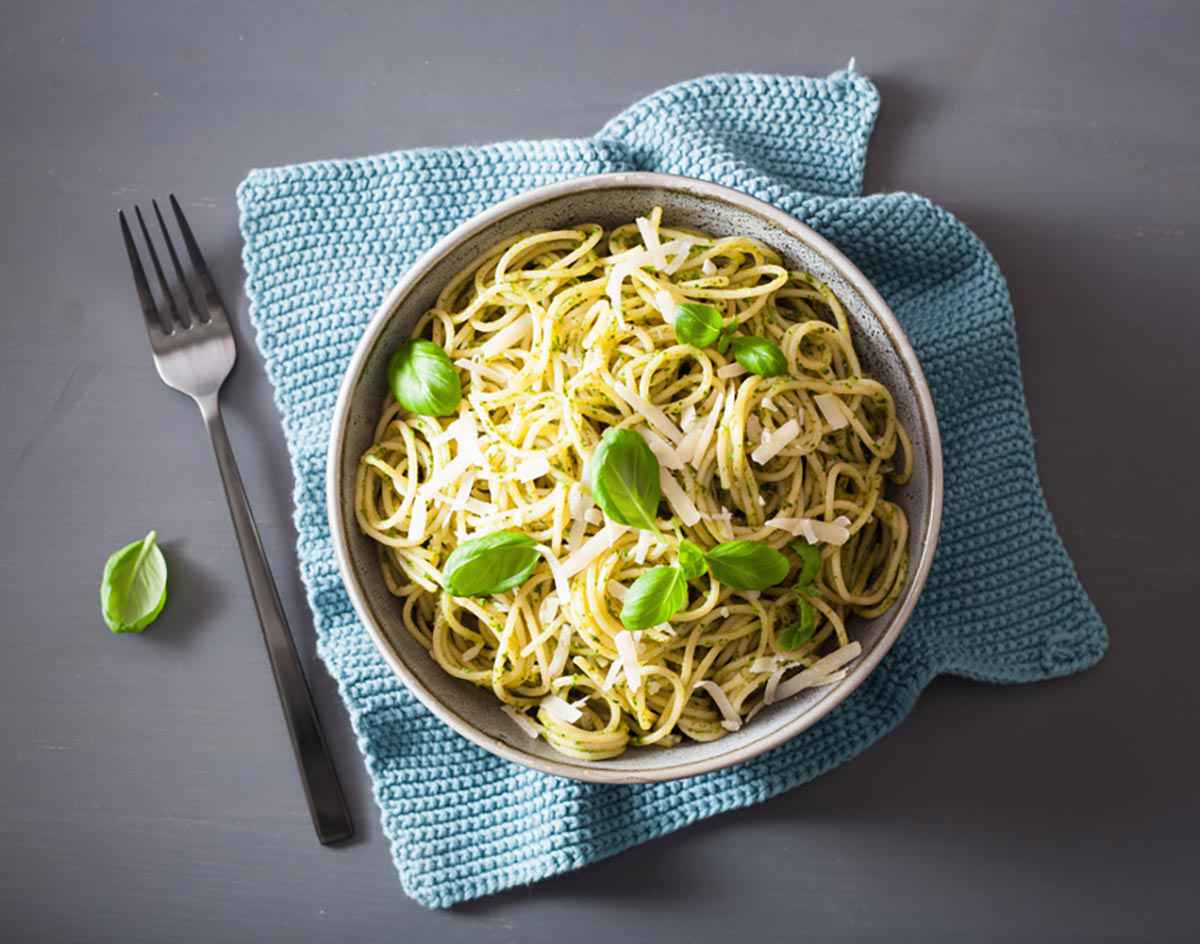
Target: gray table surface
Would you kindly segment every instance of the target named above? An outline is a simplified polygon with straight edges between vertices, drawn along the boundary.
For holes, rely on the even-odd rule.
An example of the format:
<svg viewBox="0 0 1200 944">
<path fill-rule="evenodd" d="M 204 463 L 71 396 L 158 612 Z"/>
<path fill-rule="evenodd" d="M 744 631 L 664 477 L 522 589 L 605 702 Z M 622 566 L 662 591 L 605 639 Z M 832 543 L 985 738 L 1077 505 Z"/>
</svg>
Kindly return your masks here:
<svg viewBox="0 0 1200 944">
<path fill-rule="evenodd" d="M 26 3 L 7 7 L 0 43 L 0 390 L 0 581 L 5 643 L 0 682 L 0 938 L 15 941 L 726 941 L 735 935 L 843 940 L 1119 938 L 1164 940 L 1194 932 L 1200 841 L 1197 744 L 1199 631 L 1191 593 L 1199 577 L 1196 406 L 1200 14 L 1189 4 L 673 2 L 475 7 L 424 4 Z M 757 808 L 720 817 L 567 876 L 444 912 L 425 911 L 400 891 L 342 704 L 318 660 L 294 558 L 290 476 L 277 415 L 243 316 L 241 360 L 225 392 L 227 423 L 358 824 L 357 842 L 323 849 L 313 839 L 211 455 L 193 405 L 161 386 L 150 363 L 113 211 L 170 191 L 180 194 L 229 298 L 242 285 L 233 190 L 250 167 L 408 147 L 590 133 L 627 104 L 665 84 L 714 70 L 828 73 L 852 57 L 878 82 L 884 101 L 869 160 L 866 189 L 920 191 L 960 215 L 990 246 L 1010 281 L 1043 484 L 1067 546 L 1112 632 L 1111 653 L 1099 667 L 1076 678 L 1017 688 L 939 680 L 898 730 L 843 769 Z M 143 637 L 111 637 L 99 619 L 96 585 L 107 552 L 155 526 L 172 560 L 171 604 Z"/>
</svg>

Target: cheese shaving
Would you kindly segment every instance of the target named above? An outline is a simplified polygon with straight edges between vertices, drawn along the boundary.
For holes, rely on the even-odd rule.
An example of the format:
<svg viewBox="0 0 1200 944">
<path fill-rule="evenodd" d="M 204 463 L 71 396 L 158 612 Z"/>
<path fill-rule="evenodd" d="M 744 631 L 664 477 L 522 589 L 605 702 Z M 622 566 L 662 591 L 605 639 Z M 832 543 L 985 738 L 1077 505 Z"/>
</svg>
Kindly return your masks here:
<svg viewBox="0 0 1200 944">
<path fill-rule="evenodd" d="M 532 333 L 533 325 L 533 318 L 528 312 L 519 317 L 512 323 L 496 332 L 490 339 L 481 345 L 480 351 L 483 356 L 488 358 L 496 356 L 520 343 Z"/>
<path fill-rule="evenodd" d="M 754 462 L 760 465 L 766 464 L 800 435 L 800 426 L 794 419 L 790 419 L 772 432 L 765 435 L 761 444 L 751 452 L 751 457 Z"/>
<path fill-rule="evenodd" d="M 635 221 L 647 252 L 647 261 L 657 269 L 664 269 L 667 264 L 666 255 L 663 249 L 657 229 L 651 221 L 643 217 L 638 217 Z"/>
<path fill-rule="evenodd" d="M 623 383 L 617 381 L 614 385 L 614 391 L 643 417 L 660 433 L 674 444 L 678 444 L 683 439 L 683 435 L 660 408 L 644 399 Z"/>
<path fill-rule="evenodd" d="M 742 722 L 723 688 L 715 682 L 710 680 L 705 680 L 698 683 L 695 688 L 703 690 L 710 695 L 723 717 L 721 724 L 726 730 L 733 731 L 739 730 Z"/>
<path fill-rule="evenodd" d="M 735 361 L 724 365 L 716 370 L 716 375 L 723 379 L 728 379 L 735 378 L 747 373 L 747 369 L 739 363 Z"/>
<path fill-rule="evenodd" d="M 685 463 L 679 455 L 676 449 L 651 429 L 643 427 L 637 429 L 663 468 L 677 470 L 683 468 Z"/>
<path fill-rule="evenodd" d="M 540 707 L 552 718 L 566 724 L 572 724 L 578 721 L 582 716 L 582 712 L 555 694 L 548 694 L 539 701 Z"/>
<path fill-rule="evenodd" d="M 673 475 L 664 468 L 660 468 L 660 484 L 662 492 L 672 509 L 677 514 L 684 525 L 689 527 L 697 523 L 701 518 L 701 514 L 691 499 L 675 479 Z"/>
<path fill-rule="evenodd" d="M 625 526 L 609 521 L 601 530 L 587 540 L 559 564 L 560 570 L 565 578 L 569 578 L 584 570 L 622 534 L 629 529 Z"/>
<path fill-rule="evenodd" d="M 630 689 L 636 692 L 640 687 L 642 678 L 636 643 L 629 630 L 621 630 L 615 635 L 614 640 L 621 666 Z"/>
<path fill-rule="evenodd" d="M 831 430 L 838 430 L 846 427 L 849 423 L 844 405 L 840 398 L 831 394 L 824 393 L 815 395 L 813 399 Z"/>
<path fill-rule="evenodd" d="M 521 729 L 523 733 L 534 739 L 538 738 L 541 730 L 539 726 L 529 718 L 522 712 L 509 705 L 506 704 L 501 706 L 501 710 Z"/>
</svg>

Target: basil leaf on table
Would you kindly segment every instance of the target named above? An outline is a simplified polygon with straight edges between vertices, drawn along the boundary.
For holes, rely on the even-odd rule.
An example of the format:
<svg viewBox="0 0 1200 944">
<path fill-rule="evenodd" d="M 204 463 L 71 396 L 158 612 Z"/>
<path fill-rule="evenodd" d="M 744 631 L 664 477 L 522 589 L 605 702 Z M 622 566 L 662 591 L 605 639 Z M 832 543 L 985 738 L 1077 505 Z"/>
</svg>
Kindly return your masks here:
<svg viewBox="0 0 1200 944">
<path fill-rule="evenodd" d="M 703 575 L 707 571 L 708 566 L 705 560 L 704 553 L 696 544 L 686 539 L 680 539 L 678 549 L 678 565 L 687 580 L 694 579 Z"/>
<path fill-rule="evenodd" d="M 658 566 L 646 571 L 636 579 L 627 592 L 619 618 L 625 627 L 635 631 L 649 628 L 665 622 L 687 603 L 687 579 L 680 567 L 668 566 Z"/>
<path fill-rule="evenodd" d="M 454 414 L 461 399 L 461 384 L 458 372 L 443 349 L 431 341 L 423 339 L 412 339 L 402 343 L 393 354 L 388 364 L 388 382 L 396 400 L 407 410 L 420 415 L 447 416 Z"/>
<path fill-rule="evenodd" d="M 642 436 L 628 429 L 610 428 L 604 433 L 589 462 L 589 485 L 593 498 L 608 518 L 620 524 L 657 533 L 656 516 L 661 494 L 659 463 Z"/>
<path fill-rule="evenodd" d="M 757 591 L 766 589 L 779 583 L 785 578 L 790 567 L 786 556 L 762 542 L 743 539 L 722 543 L 706 553 L 705 557 L 712 575 L 717 581 L 734 589 Z"/>
<path fill-rule="evenodd" d="M 789 547 L 800 557 L 801 567 L 793 586 L 798 590 L 808 586 L 815 580 L 821 570 L 822 562 L 822 555 L 818 547 L 797 539 L 789 542 Z"/>
<path fill-rule="evenodd" d="M 156 541 L 156 532 L 152 531 L 143 539 L 132 542 L 110 555 L 106 562 L 101 583 L 101 605 L 105 622 L 113 633 L 140 633 L 158 617 L 166 602 L 168 573 L 165 559 Z"/>
<path fill-rule="evenodd" d="M 815 609 L 806 599 L 799 599 L 798 604 L 797 619 L 777 637 L 777 642 L 780 648 L 786 651 L 795 650 L 812 638 L 815 628 Z"/>
<path fill-rule="evenodd" d="M 700 348 L 708 347 L 717 341 L 724 326 L 724 319 L 716 308 L 710 305 L 699 303 L 679 303 L 675 310 L 674 330 L 678 342 Z"/>
<path fill-rule="evenodd" d="M 736 336 L 731 343 L 735 360 L 748 371 L 762 377 L 770 377 L 786 375 L 788 371 L 787 361 L 781 349 L 774 343 L 763 337 L 751 335 Z"/>
<path fill-rule="evenodd" d="M 459 544 L 447 558 L 444 570 L 447 591 L 452 595 L 462 597 L 485 596 L 504 592 L 520 585 L 528 579 L 536 565 L 540 555 L 532 538 L 520 532 L 502 530 Z"/>
</svg>

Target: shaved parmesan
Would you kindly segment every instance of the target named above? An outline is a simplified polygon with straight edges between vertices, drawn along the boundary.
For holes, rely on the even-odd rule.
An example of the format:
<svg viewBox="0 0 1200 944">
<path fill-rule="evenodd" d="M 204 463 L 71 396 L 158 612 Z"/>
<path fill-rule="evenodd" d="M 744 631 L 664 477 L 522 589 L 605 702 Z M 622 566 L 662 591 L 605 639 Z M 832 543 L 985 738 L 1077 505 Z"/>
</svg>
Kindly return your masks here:
<svg viewBox="0 0 1200 944">
<path fill-rule="evenodd" d="M 655 293 L 654 300 L 655 306 L 659 311 L 665 321 L 669 324 L 673 325 L 675 321 L 676 301 L 672 293 L 666 290 L 661 290 Z"/>
<path fill-rule="evenodd" d="M 691 248 L 696 241 L 686 237 L 681 237 L 664 244 L 663 248 L 665 252 L 676 252 L 663 270 L 666 275 L 673 275 L 685 263 L 690 254 Z"/>
<path fill-rule="evenodd" d="M 735 378 L 747 373 L 747 369 L 735 361 L 724 365 L 716 371 L 717 376 L 724 379 Z"/>
<path fill-rule="evenodd" d="M 538 611 L 538 619 L 544 625 L 553 621 L 559 610 L 560 602 L 557 593 L 552 592 L 546 595 L 541 604 Z"/>
<path fill-rule="evenodd" d="M 750 454 L 753 461 L 760 465 L 766 464 L 800 435 L 800 428 L 796 420 L 790 419 L 771 433 L 765 435 L 761 444 Z"/>
<path fill-rule="evenodd" d="M 643 251 L 635 251 L 626 259 L 614 265 L 610 272 L 606 289 L 613 313 L 619 313 L 622 308 L 621 303 L 622 283 L 634 272 L 649 261 L 648 255 Z"/>
<path fill-rule="evenodd" d="M 460 658 L 461 662 L 465 663 L 469 662 L 479 655 L 483 648 L 483 643 L 479 642 L 462 652 Z"/>
<path fill-rule="evenodd" d="M 635 561 L 639 564 L 644 564 L 648 553 L 653 542 L 653 538 L 650 532 L 640 529 L 634 550 L 633 555 Z"/>
<path fill-rule="evenodd" d="M 601 687 L 606 692 L 612 689 L 622 672 L 622 664 L 619 659 L 612 662 Z"/>
<path fill-rule="evenodd" d="M 550 693 L 540 700 L 540 707 L 552 718 L 566 724 L 573 724 L 582 717 L 582 712 L 558 696 Z"/>
<path fill-rule="evenodd" d="M 549 473 L 550 469 L 550 463 L 545 455 L 539 455 L 523 460 L 513 472 L 513 477 L 522 482 L 532 481 Z"/>
<path fill-rule="evenodd" d="M 407 532 L 407 540 L 412 543 L 418 543 L 424 536 L 427 524 L 428 507 L 423 497 L 415 496 Z"/>
<path fill-rule="evenodd" d="M 660 433 L 676 445 L 683 439 L 683 435 L 660 408 L 644 399 L 627 386 L 619 382 L 614 382 L 614 391 L 643 417 Z"/>
<path fill-rule="evenodd" d="M 695 469 L 699 470 L 709 447 L 715 434 L 720 417 L 723 411 L 724 402 L 723 391 L 718 391 L 715 405 L 704 421 L 697 436 L 690 460 Z"/>
<path fill-rule="evenodd" d="M 665 468 L 660 468 L 660 483 L 662 491 L 672 509 L 678 515 L 685 526 L 692 526 L 700 520 L 701 514 L 690 498 L 670 473 Z"/>
<path fill-rule="evenodd" d="M 862 650 L 860 642 L 853 641 L 819 660 L 808 668 L 779 685 L 775 693 L 776 699 L 785 699 L 807 688 L 830 683 L 826 679 L 860 655 Z"/>
<path fill-rule="evenodd" d="M 845 406 L 839 398 L 830 394 L 824 393 L 814 396 L 814 400 L 830 429 L 837 430 L 846 427 L 849 423 Z"/>
<path fill-rule="evenodd" d="M 701 268 L 704 275 L 711 276 L 717 272 L 717 267 L 710 258 L 706 258 L 703 262 Z"/>
<path fill-rule="evenodd" d="M 515 321 L 498 331 L 487 341 L 481 345 L 480 352 L 485 357 L 493 357 L 517 345 L 532 334 L 533 322 L 532 315 L 527 312 L 519 317 Z"/>
<path fill-rule="evenodd" d="M 530 719 L 522 712 L 509 705 L 502 705 L 501 710 L 528 736 L 535 739 L 539 736 L 541 728 Z"/>
<path fill-rule="evenodd" d="M 559 566 L 564 577 L 568 578 L 582 571 L 594 561 L 597 557 L 611 546 L 619 536 L 629 529 L 625 526 L 609 521 L 602 529 L 586 541 L 566 558 Z"/>
<path fill-rule="evenodd" d="M 639 428 L 638 431 L 645 440 L 662 467 L 674 470 L 681 469 L 685 464 L 674 447 L 653 431 L 647 428 Z"/>
<path fill-rule="evenodd" d="M 604 517 L 602 512 L 597 508 L 593 507 L 588 509 L 585 515 L 585 519 L 586 523 L 594 525 L 601 525 L 604 521 Z"/>
<path fill-rule="evenodd" d="M 647 261 L 658 269 L 664 269 L 667 264 L 666 255 L 663 249 L 657 229 L 649 220 L 643 217 L 638 217 L 635 221 L 647 252 Z"/>
<path fill-rule="evenodd" d="M 621 630 L 615 635 L 614 640 L 622 669 L 631 690 L 636 691 L 640 688 L 642 678 L 636 643 L 629 630 Z"/>
<path fill-rule="evenodd" d="M 570 612 L 571 600 L 569 578 L 562 563 L 555 557 L 550 548 L 544 545 L 538 545 L 538 551 L 546 561 L 553 579 L 558 600 L 558 605 Z"/>
<path fill-rule="evenodd" d="M 680 420 L 680 428 L 686 432 L 692 428 L 695 422 L 696 416 L 696 410 L 694 404 L 689 403 L 682 412 Z"/>
<path fill-rule="evenodd" d="M 457 455 L 422 485 L 418 493 L 422 497 L 430 497 L 441 491 L 444 487 L 453 484 L 474 464 L 483 464 L 484 458 L 478 444 L 478 433 L 473 415 L 468 412 L 463 414 L 448 426 L 443 434 L 452 434 L 457 446 Z"/>
<path fill-rule="evenodd" d="M 710 695 L 723 717 L 721 724 L 726 730 L 735 731 L 740 729 L 742 722 L 723 688 L 715 682 L 710 680 L 705 680 L 698 683 L 695 688 L 704 690 Z"/>
<path fill-rule="evenodd" d="M 568 509 L 572 519 L 572 523 L 568 536 L 568 546 L 570 550 L 576 550 L 582 542 L 586 529 L 588 513 L 592 510 L 594 503 L 590 494 L 584 490 L 580 484 L 576 483 L 570 487 L 568 494 Z"/>
<path fill-rule="evenodd" d="M 803 536 L 809 544 L 826 543 L 838 546 L 844 545 L 849 538 L 850 519 L 844 516 L 840 516 L 830 523 L 811 518 L 779 517 L 771 518 L 764 522 L 765 526 L 789 532 L 794 535 Z"/>
</svg>

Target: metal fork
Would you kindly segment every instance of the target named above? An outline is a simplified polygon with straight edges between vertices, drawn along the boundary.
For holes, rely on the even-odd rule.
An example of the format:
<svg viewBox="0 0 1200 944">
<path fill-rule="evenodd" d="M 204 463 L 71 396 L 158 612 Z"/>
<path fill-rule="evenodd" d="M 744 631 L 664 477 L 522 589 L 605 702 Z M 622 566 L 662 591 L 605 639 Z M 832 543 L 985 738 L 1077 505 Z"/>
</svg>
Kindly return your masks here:
<svg viewBox="0 0 1200 944">
<path fill-rule="evenodd" d="M 317 836 L 323 845 L 347 839 L 354 833 L 350 817 L 251 512 L 220 413 L 218 392 L 234 364 L 237 351 L 224 306 L 190 227 L 174 195 L 169 198 L 200 291 L 198 304 L 156 200 L 151 202 L 176 279 L 175 291 L 170 287 L 139 206 L 134 210 L 159 286 L 162 304 L 156 304 L 123 210 L 117 212 L 157 370 L 165 384 L 191 397 L 198 405 L 211 438 L 234 527 Z"/>
</svg>

